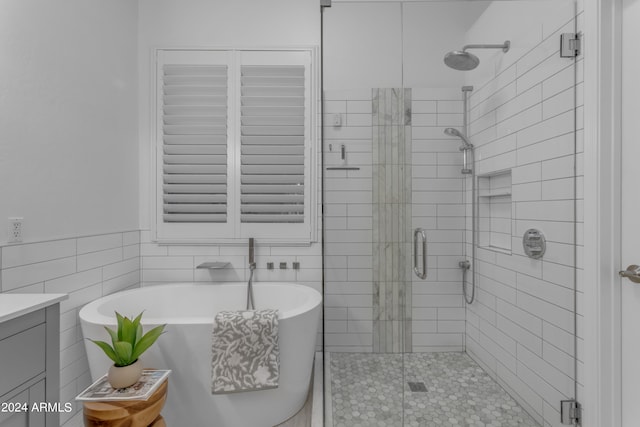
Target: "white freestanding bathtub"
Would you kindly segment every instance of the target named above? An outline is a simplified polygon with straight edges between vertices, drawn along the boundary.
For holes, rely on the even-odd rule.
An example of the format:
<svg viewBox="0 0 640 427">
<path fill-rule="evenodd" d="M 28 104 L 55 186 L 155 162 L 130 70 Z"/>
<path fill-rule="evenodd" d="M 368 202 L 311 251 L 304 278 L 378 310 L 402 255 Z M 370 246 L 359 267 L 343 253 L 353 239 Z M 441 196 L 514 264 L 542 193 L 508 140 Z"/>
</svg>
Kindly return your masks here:
<svg viewBox="0 0 640 427">
<path fill-rule="evenodd" d="M 211 395 L 211 337 L 215 313 L 224 310 L 244 310 L 246 303 L 246 283 L 202 284 L 186 283 L 152 286 L 117 293 L 98 299 L 79 310 L 83 337 L 111 342 L 103 326 L 116 327 L 114 310 L 125 316 L 135 316 L 144 310 L 142 321 L 145 332 L 154 326 L 167 323 L 166 331 L 141 358 L 144 366 L 162 369 L 171 369 L 168 398 L 162 414 L 169 426 L 207 427 L 272 427 L 294 415 L 304 404 L 309 387 L 321 306 L 321 295 L 314 289 L 298 284 L 262 282 L 253 284 L 256 309 L 279 309 L 280 375 L 279 387 L 275 389 L 220 395 Z M 91 374 L 94 381 L 106 373 L 111 362 L 97 346 L 86 339 L 85 343 Z"/>
</svg>

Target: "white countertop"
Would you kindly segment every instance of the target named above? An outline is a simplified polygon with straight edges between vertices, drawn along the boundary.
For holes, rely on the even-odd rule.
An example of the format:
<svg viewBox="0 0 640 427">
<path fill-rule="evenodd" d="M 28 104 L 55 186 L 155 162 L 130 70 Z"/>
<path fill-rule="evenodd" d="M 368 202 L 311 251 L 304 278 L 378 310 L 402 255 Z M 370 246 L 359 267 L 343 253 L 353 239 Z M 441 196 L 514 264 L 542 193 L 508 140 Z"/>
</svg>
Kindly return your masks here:
<svg viewBox="0 0 640 427">
<path fill-rule="evenodd" d="M 0 293 L 0 322 L 4 322 L 20 316 L 57 303 L 68 298 L 68 294 L 14 294 Z"/>
</svg>

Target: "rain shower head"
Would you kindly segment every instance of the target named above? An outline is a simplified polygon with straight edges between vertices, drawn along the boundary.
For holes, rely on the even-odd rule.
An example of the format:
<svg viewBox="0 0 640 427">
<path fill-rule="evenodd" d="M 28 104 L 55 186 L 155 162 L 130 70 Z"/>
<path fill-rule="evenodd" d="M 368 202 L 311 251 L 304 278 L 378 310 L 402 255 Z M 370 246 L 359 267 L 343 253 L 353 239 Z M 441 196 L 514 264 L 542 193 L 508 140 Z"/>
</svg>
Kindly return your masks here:
<svg viewBox="0 0 640 427">
<path fill-rule="evenodd" d="M 446 128 L 444 131 L 445 134 L 449 136 L 453 136 L 457 137 L 461 139 L 463 143 L 461 150 L 473 149 L 473 146 L 467 139 L 458 129 L 452 128 Z"/>
<path fill-rule="evenodd" d="M 444 61 L 447 66 L 456 70 L 464 71 L 473 70 L 478 66 L 480 61 L 478 57 L 468 52 L 462 51 L 452 51 L 445 54 Z"/>
<path fill-rule="evenodd" d="M 501 49 L 506 53 L 510 48 L 510 41 L 506 40 L 503 44 L 477 44 L 467 45 L 463 47 L 462 51 L 452 51 L 447 53 L 444 58 L 444 61 L 447 66 L 454 69 L 462 71 L 466 71 L 474 69 L 479 65 L 480 61 L 478 57 L 468 52 L 467 49 L 490 48 Z"/>
</svg>

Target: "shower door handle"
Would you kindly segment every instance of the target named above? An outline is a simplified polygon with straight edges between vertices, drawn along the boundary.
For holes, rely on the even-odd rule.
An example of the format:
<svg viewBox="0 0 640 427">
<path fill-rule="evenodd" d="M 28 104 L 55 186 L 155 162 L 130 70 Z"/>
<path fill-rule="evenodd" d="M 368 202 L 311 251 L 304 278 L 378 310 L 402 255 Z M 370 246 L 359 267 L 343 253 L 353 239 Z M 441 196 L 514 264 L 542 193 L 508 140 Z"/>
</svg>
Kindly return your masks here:
<svg viewBox="0 0 640 427">
<path fill-rule="evenodd" d="M 424 280 L 427 276 L 427 239 L 425 230 L 421 228 L 416 228 L 414 232 L 414 272 L 419 278 Z M 418 239 L 419 235 L 422 239 L 422 271 L 421 273 L 419 267 L 418 254 L 419 245 L 418 243 Z"/>
</svg>

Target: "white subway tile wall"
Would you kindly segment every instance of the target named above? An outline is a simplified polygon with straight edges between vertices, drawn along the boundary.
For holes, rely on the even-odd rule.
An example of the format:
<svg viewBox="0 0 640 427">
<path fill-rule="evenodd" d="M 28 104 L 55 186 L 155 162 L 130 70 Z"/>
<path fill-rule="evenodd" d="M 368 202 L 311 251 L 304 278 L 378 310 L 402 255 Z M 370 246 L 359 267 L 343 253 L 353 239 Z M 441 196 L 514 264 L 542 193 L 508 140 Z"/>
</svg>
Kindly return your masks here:
<svg viewBox="0 0 640 427">
<path fill-rule="evenodd" d="M 464 259 L 464 231 L 465 218 L 464 195 L 464 179 L 462 173 L 462 154 L 459 150 L 461 142 L 458 138 L 445 135 L 444 130 L 448 127 L 461 128 L 463 120 L 463 108 L 461 87 L 436 89 L 424 88 L 412 88 L 412 229 L 423 228 L 428 238 L 427 276 L 425 280 L 420 279 L 412 273 L 412 352 L 464 351 L 464 325 L 465 315 L 462 294 L 462 272 L 457 263 Z"/>
<path fill-rule="evenodd" d="M 61 424 L 67 421 L 82 407 L 74 401 L 75 396 L 89 385 L 91 381 L 78 314 L 81 307 L 87 303 L 108 294 L 140 286 L 140 231 L 128 231 L 107 234 L 41 242 L 9 245 L 0 248 L 0 292 L 13 293 L 68 293 L 69 298 L 61 302 L 60 337 L 60 384 L 61 388 L 60 401 L 64 403 L 69 402 L 74 405 L 75 411 L 70 413 L 61 413 Z"/>
<path fill-rule="evenodd" d="M 249 279 L 248 244 L 240 246 L 217 246 L 175 245 L 163 246 L 151 242 L 151 233 L 145 230 L 141 232 L 142 238 L 141 253 L 142 287 L 174 282 L 212 282 L 245 281 Z M 322 268 L 321 245 L 317 243 L 307 246 L 295 247 L 262 245 L 258 239 L 255 244 L 255 259 L 258 264 L 253 276 L 256 282 L 270 282 L 279 281 L 301 283 L 322 292 Z M 199 264 L 212 261 L 228 262 L 229 266 L 222 269 L 196 269 Z M 301 267 L 297 270 L 293 268 L 293 262 L 299 262 Z M 267 263 L 273 263 L 273 269 L 267 269 Z M 280 269 L 280 263 L 286 263 L 286 268 Z"/>
<path fill-rule="evenodd" d="M 325 270 L 325 350 L 332 352 L 373 352 L 373 260 L 373 207 L 372 90 L 324 91 L 325 112 L 323 153 L 326 167 L 344 166 L 361 168 L 357 170 L 324 170 Z M 335 115 L 342 116 L 342 126 L 333 126 Z M 342 163 L 340 154 L 342 144 L 345 148 L 347 158 Z"/>
<path fill-rule="evenodd" d="M 470 139 L 476 147 L 476 171 L 479 175 L 512 171 L 511 233 L 510 254 L 485 248 L 478 248 L 476 302 L 466 307 L 466 351 L 482 366 L 542 425 L 558 425 L 560 400 L 574 397 L 574 280 L 582 268 L 581 260 L 574 257 L 574 242 L 578 242 L 578 254 L 582 245 L 581 203 L 582 191 L 581 143 L 582 127 L 582 89 L 581 56 L 576 67 L 572 59 L 559 58 L 559 33 L 575 31 L 575 15 L 566 12 L 561 18 L 556 14 L 549 14 L 534 44 L 529 34 L 530 50 L 513 52 L 522 55 L 503 63 L 483 63 L 483 67 L 496 67 L 496 76 L 486 81 L 467 81 L 476 87 L 470 98 Z M 526 258 L 522 246 L 522 235 L 528 228 L 538 228 L 546 235 L 547 251 L 541 260 Z M 471 199 L 469 178 L 465 202 L 469 213 Z M 581 324 L 581 292 L 579 284 L 577 313 Z M 484 19 L 485 24 L 499 19 L 500 8 L 496 6 L 494 19 Z M 470 220 L 466 220 L 467 243 L 471 241 Z M 574 154 L 576 122 L 578 130 L 577 158 Z M 574 217 L 578 220 L 576 237 L 574 230 Z M 516 38 L 511 45 L 519 44 Z"/>
<path fill-rule="evenodd" d="M 462 122 L 461 88 L 411 88 L 411 153 L 409 165 L 411 169 L 411 222 L 409 231 L 418 227 L 425 228 L 429 240 L 428 275 L 425 281 L 413 276 L 411 259 L 405 260 L 412 283 L 412 289 L 405 302 L 411 322 L 389 321 L 387 336 L 411 332 L 411 351 L 462 351 L 464 347 L 464 328 L 465 312 L 462 297 L 462 274 L 457 263 L 463 259 L 465 212 L 461 155 L 458 149 L 460 140 L 444 135 L 444 128 L 451 126 L 460 126 Z M 351 90 L 347 91 L 325 91 L 324 155 L 326 167 L 341 165 L 340 149 L 343 144 L 346 150 L 346 166 L 361 168 L 353 171 L 325 170 L 325 307 L 325 349 L 334 352 L 373 352 L 378 348 L 373 338 L 375 310 L 383 302 L 374 296 L 372 259 L 375 231 L 373 227 L 373 125 L 360 116 L 364 114 L 372 115 L 372 90 Z M 336 114 L 341 116 L 340 126 L 334 126 Z M 398 310 L 404 304 L 398 301 Z M 407 253 L 413 250 L 411 244 Z"/>
</svg>

